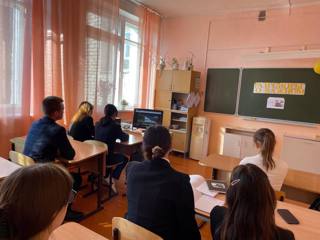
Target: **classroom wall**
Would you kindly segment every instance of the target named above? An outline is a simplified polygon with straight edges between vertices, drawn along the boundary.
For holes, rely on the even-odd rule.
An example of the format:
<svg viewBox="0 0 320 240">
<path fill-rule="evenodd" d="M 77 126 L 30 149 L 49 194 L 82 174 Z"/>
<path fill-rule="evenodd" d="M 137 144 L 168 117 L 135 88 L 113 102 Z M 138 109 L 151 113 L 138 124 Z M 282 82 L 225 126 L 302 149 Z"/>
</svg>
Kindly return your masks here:
<svg viewBox="0 0 320 240">
<path fill-rule="evenodd" d="M 239 117 L 227 115 L 204 112 L 204 96 L 206 80 L 206 68 L 262 67 L 312 67 L 316 59 L 305 59 L 266 61 L 247 61 L 242 55 L 261 51 L 265 51 L 270 46 L 272 51 L 279 51 L 303 49 L 304 47 L 320 49 L 320 29 L 318 25 L 320 10 L 320 6 L 312 6 L 310 7 L 298 8 L 267 11 L 267 20 L 262 22 L 257 21 L 258 12 L 234 13 L 226 15 L 214 16 L 196 16 L 172 18 L 164 19 L 162 23 L 161 39 L 160 44 L 160 52 L 161 56 L 165 56 L 167 60 L 177 56 L 181 66 L 186 59 L 190 54 L 190 50 L 194 55 L 194 62 L 195 70 L 201 71 L 201 86 L 202 100 L 199 108 L 198 113 L 211 119 L 212 123 L 209 149 L 209 153 L 218 153 L 221 141 L 221 128 L 226 127 L 258 128 L 267 127 L 271 129 L 275 132 L 277 139 L 277 145 L 275 151 L 275 158 L 279 157 L 284 134 L 301 136 L 314 138 L 316 135 L 320 135 L 320 124 L 315 127 L 298 126 L 286 124 L 279 124 L 245 120 Z"/>
</svg>

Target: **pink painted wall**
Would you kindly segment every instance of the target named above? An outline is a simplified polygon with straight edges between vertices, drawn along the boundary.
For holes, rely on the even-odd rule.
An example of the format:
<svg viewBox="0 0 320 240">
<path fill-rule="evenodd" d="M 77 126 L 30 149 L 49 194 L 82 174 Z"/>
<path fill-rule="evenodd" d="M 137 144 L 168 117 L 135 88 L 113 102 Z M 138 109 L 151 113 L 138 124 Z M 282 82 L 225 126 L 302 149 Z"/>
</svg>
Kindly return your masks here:
<svg viewBox="0 0 320 240">
<path fill-rule="evenodd" d="M 201 71 L 201 90 L 203 94 L 205 90 L 206 72 L 207 68 L 255 67 L 312 67 L 316 59 L 283 60 L 263 61 L 248 61 L 242 57 L 242 55 L 262 51 L 269 47 L 274 51 L 278 50 L 296 50 L 301 49 L 305 46 L 320 49 L 320 28 L 317 27 L 320 14 L 320 7 L 315 6 L 304 8 L 293 8 L 290 13 L 288 9 L 268 11 L 266 21 L 261 22 L 257 21 L 257 12 L 237 13 L 216 17 L 184 17 L 164 19 L 162 25 L 160 48 L 160 54 L 170 60 L 173 56 L 177 57 L 180 63 L 184 62 L 189 55 L 188 51 L 194 52 L 195 56 L 194 60 L 195 70 Z M 282 144 L 283 135 L 295 135 L 313 138 L 320 134 L 320 125 L 313 127 L 296 126 L 287 124 L 278 124 L 244 120 L 239 117 L 212 113 L 207 113 L 203 111 L 203 95 L 198 114 L 211 118 L 212 124 L 209 148 L 209 153 L 219 152 L 221 140 L 221 128 L 226 127 L 258 128 L 267 127 L 271 129 L 275 132 L 277 139 L 277 144 L 275 152 L 275 157 L 279 157 Z"/>
</svg>

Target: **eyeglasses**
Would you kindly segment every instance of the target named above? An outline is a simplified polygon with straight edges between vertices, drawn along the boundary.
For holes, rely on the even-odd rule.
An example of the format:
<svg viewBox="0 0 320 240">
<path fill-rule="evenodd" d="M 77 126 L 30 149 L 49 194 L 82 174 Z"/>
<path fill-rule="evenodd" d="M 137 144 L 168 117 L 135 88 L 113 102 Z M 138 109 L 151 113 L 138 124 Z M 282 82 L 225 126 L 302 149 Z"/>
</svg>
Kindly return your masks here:
<svg viewBox="0 0 320 240">
<path fill-rule="evenodd" d="M 76 196 L 77 192 L 78 191 L 76 191 L 73 189 L 72 189 L 69 195 L 68 202 L 68 204 L 71 204 L 74 200 Z"/>
</svg>

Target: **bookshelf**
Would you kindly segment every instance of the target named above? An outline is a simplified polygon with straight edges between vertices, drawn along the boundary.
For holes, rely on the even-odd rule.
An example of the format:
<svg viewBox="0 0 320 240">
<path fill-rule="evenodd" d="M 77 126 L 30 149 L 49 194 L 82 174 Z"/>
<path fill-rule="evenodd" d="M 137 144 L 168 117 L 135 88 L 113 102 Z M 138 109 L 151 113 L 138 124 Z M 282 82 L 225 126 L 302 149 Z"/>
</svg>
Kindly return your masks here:
<svg viewBox="0 0 320 240">
<path fill-rule="evenodd" d="M 192 92 L 198 92 L 200 83 L 200 72 L 184 70 L 164 70 L 162 71 L 158 70 L 156 80 L 155 95 L 154 108 L 163 111 L 163 125 L 169 128 L 172 133 L 172 150 L 183 153 L 186 157 L 188 155 L 190 147 L 190 139 L 192 123 L 192 120 L 198 110 L 194 107 L 190 108 L 184 108 L 188 95 Z"/>
</svg>

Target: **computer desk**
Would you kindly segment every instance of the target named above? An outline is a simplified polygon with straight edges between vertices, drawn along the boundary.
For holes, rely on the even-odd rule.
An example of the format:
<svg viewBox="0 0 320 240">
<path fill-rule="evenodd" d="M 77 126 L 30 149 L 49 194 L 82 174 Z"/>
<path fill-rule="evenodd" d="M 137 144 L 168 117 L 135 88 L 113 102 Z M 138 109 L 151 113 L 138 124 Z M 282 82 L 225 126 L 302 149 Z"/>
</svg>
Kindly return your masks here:
<svg viewBox="0 0 320 240">
<path fill-rule="evenodd" d="M 82 167 L 87 167 L 95 170 L 99 173 L 98 177 L 97 190 L 97 203 L 95 209 L 85 214 L 85 217 L 88 217 L 103 209 L 102 201 L 102 177 L 104 172 L 105 166 L 105 161 L 107 152 L 106 152 L 105 148 L 91 144 L 74 140 L 69 138 L 69 140 L 76 153 L 74 159 L 69 160 L 62 158 L 56 158 L 56 162 L 61 164 L 70 170 L 75 168 Z M 26 136 L 17 138 L 23 143 L 27 137 Z M 12 150 L 16 149 L 12 141 Z"/>
<path fill-rule="evenodd" d="M 320 235 L 320 212 L 301 207 L 290 203 L 285 202 L 277 201 L 277 209 L 287 209 L 301 222 L 297 225 L 287 224 L 281 217 L 276 210 L 275 213 L 275 219 L 277 226 L 287 229 L 291 230 L 294 234 L 296 240 L 318 240 Z M 206 221 L 210 221 L 210 213 L 205 212 L 195 209 L 196 214 Z M 218 194 L 216 197 L 217 199 L 225 201 L 225 194 Z"/>
<path fill-rule="evenodd" d="M 143 142 L 143 136 L 141 132 L 137 131 L 128 130 L 124 130 L 129 136 L 129 137 L 128 141 L 122 141 L 124 142 L 117 141 L 115 147 L 115 152 L 118 152 L 126 155 L 130 157 L 132 154 L 136 152 L 141 150 L 142 140 Z"/>
</svg>

